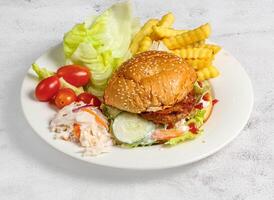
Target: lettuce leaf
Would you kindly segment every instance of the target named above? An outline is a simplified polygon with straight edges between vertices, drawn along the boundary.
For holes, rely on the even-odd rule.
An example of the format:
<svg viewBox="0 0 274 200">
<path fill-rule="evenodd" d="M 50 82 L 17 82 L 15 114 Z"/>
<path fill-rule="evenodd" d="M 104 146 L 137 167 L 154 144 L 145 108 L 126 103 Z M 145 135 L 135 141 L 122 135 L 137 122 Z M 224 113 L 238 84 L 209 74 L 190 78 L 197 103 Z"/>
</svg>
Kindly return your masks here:
<svg viewBox="0 0 274 200">
<path fill-rule="evenodd" d="M 83 87 L 76 87 L 72 85 L 66 81 L 62 78 L 59 79 L 59 80 L 61 84 L 61 87 L 64 88 L 68 88 L 72 89 L 75 93 L 77 95 L 78 95 L 84 92 Z"/>
<path fill-rule="evenodd" d="M 41 68 L 38 64 L 34 63 L 32 65 L 33 72 L 34 71 L 38 77 L 39 80 L 42 80 L 51 76 L 55 74 L 55 73 L 45 68 Z"/>
<path fill-rule="evenodd" d="M 197 81 L 196 83 L 195 81 L 194 86 L 194 90 L 195 94 L 200 95 L 204 94 L 206 92 L 210 89 L 209 83 L 206 81 L 203 82 L 203 87 L 200 87 Z"/>
<path fill-rule="evenodd" d="M 194 113 L 193 118 L 198 125 L 199 126 L 201 126 L 204 122 L 204 118 L 206 111 L 207 110 L 202 109 L 204 110 L 196 110 L 195 115 Z"/>
<path fill-rule="evenodd" d="M 64 35 L 63 45 L 66 62 L 83 65 L 89 68 L 92 74 L 91 82 L 88 87 L 88 91 L 98 96 L 102 96 L 108 81 L 112 74 L 124 60 L 131 56 L 128 49 L 133 35 L 136 31 L 138 26 L 137 20 L 132 17 L 131 7 L 128 1 L 123 3 L 117 3 L 97 17 L 92 17 L 80 24 L 75 25 L 69 32 Z"/>
<path fill-rule="evenodd" d="M 181 136 L 174 138 L 173 138 L 169 140 L 165 143 L 164 144 L 169 146 L 173 146 L 180 143 L 188 140 L 192 140 L 192 139 L 196 138 L 197 134 L 194 134 L 188 131 L 188 132 L 185 133 Z"/>
<path fill-rule="evenodd" d="M 123 142 L 120 146 L 124 148 L 134 148 L 138 147 L 151 146 L 158 143 L 156 142 L 158 141 L 149 140 L 151 141 L 146 141 L 140 140 L 140 141 L 130 144 L 124 143 Z"/>
</svg>

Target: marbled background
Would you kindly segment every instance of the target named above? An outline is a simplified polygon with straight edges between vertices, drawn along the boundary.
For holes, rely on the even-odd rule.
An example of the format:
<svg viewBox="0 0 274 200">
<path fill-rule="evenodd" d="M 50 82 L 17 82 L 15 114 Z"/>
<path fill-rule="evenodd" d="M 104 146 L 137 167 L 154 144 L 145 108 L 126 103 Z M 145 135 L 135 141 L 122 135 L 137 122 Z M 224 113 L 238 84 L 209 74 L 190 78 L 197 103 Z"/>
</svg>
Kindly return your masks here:
<svg viewBox="0 0 274 200">
<path fill-rule="evenodd" d="M 0 200 L 29 199 L 82 199 L 94 199 L 98 200 L 111 199 L 158 199 L 220 200 L 227 199 L 239 200 L 252 199 L 269 200 L 274 199 L 274 130 L 273 126 L 274 118 L 272 111 L 274 110 L 274 66 L 273 62 L 274 52 L 273 48 L 274 40 L 274 0 L 233 0 L 229 1 L 211 0 L 204 1 L 198 0 L 139 0 L 134 1 L 135 13 L 140 16 L 143 20 L 149 17 L 158 17 L 168 11 L 173 11 L 177 18 L 176 23 L 190 28 L 205 22 L 211 22 L 214 31 L 211 39 L 221 45 L 239 59 L 249 75 L 253 83 L 255 98 L 254 108 L 250 120 L 237 139 L 213 156 L 191 165 L 170 170 L 143 172 L 123 171 L 93 166 L 72 159 L 53 149 L 35 135 L 24 119 L 20 107 L 19 92 L 22 79 L 26 71 L 32 62 L 48 48 L 58 43 L 62 40 L 63 33 L 70 29 L 76 22 L 80 22 L 87 16 L 94 12 L 100 12 L 116 1 L 112 0 L 68 0 L 64 1 L 50 0 L 0 0 L 0 133 Z"/>
</svg>

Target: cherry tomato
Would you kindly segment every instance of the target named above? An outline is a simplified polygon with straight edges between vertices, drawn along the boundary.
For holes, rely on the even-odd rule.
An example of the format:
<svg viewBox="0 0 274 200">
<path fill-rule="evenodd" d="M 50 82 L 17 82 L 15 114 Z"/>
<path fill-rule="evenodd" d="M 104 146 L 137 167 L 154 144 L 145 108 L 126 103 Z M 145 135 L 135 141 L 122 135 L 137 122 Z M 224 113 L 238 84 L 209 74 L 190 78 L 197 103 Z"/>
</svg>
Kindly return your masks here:
<svg viewBox="0 0 274 200">
<path fill-rule="evenodd" d="M 64 88 L 60 89 L 56 95 L 55 100 L 55 105 L 60 109 L 67 105 L 71 104 L 72 102 L 76 101 L 77 97 L 75 93 L 72 89 L 68 88 Z"/>
<path fill-rule="evenodd" d="M 57 74 L 60 78 L 61 77 L 66 81 L 74 86 L 79 87 L 86 85 L 89 82 L 90 78 L 90 71 L 85 67 L 77 65 L 66 65 L 68 66 L 64 66 L 58 69 Z"/>
<path fill-rule="evenodd" d="M 50 100 L 58 91 L 61 85 L 59 79 L 56 75 L 49 77 L 40 81 L 38 85 L 36 86 L 35 93 L 36 98 L 40 101 L 50 101 Z"/>
<path fill-rule="evenodd" d="M 90 93 L 86 92 L 81 93 L 79 96 L 78 94 L 77 101 L 82 101 L 87 104 L 90 104 L 94 106 L 99 107 L 101 105 L 101 101 L 95 96 Z"/>
</svg>

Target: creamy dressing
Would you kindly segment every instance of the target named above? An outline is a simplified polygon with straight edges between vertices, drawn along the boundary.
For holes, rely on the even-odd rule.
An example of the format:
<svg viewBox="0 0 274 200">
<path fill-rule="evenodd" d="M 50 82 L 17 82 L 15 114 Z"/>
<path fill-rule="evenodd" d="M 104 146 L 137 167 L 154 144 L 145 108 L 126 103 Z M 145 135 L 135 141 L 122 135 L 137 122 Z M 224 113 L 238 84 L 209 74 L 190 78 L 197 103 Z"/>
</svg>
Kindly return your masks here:
<svg viewBox="0 0 274 200">
<path fill-rule="evenodd" d="M 186 120 L 184 119 L 183 119 L 179 121 L 175 124 L 175 128 L 184 132 L 187 132 L 189 130 L 189 126 L 186 124 Z"/>
<path fill-rule="evenodd" d="M 142 145 L 151 144 L 155 142 L 156 141 L 152 138 L 152 134 L 156 131 L 154 130 L 151 131 L 143 138 L 141 143 L 140 144 Z"/>
<path fill-rule="evenodd" d="M 206 101 L 201 98 L 200 102 L 198 103 L 202 103 L 203 108 L 207 108 L 210 104 L 210 102 L 208 101 Z"/>
</svg>

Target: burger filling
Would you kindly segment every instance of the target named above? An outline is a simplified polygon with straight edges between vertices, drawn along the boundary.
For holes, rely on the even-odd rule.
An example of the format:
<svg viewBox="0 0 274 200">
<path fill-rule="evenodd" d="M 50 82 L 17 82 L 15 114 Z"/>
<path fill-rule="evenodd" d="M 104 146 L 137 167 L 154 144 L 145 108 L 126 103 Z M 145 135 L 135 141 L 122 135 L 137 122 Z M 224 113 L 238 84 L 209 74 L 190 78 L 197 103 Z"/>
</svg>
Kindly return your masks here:
<svg viewBox="0 0 274 200">
<path fill-rule="evenodd" d="M 159 111 L 153 112 L 145 112 L 141 114 L 142 117 L 148 120 L 152 121 L 157 124 L 167 124 L 172 127 L 173 127 L 175 123 L 188 116 L 194 108 L 197 102 L 197 97 L 195 94 L 194 90 L 193 90 L 181 101 L 173 105 L 172 107 L 164 109 Z"/>
</svg>

